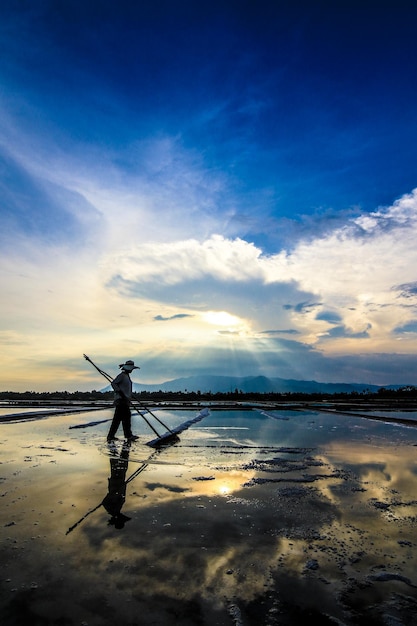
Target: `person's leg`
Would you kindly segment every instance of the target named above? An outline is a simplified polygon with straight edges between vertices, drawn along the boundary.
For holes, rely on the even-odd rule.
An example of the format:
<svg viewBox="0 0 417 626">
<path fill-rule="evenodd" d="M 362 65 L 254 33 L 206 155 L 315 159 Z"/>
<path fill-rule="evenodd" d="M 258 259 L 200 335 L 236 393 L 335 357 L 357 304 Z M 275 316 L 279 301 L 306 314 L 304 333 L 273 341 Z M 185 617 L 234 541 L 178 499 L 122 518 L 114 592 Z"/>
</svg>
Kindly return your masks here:
<svg viewBox="0 0 417 626">
<path fill-rule="evenodd" d="M 113 419 L 107 436 L 107 440 L 109 441 L 115 438 L 116 433 L 122 420 L 121 408 L 120 406 L 116 406 Z"/>
<path fill-rule="evenodd" d="M 122 423 L 124 435 L 126 439 L 130 438 L 132 437 L 131 424 L 131 413 L 129 405 L 125 405 L 121 408 L 123 409 L 122 416 Z"/>
</svg>

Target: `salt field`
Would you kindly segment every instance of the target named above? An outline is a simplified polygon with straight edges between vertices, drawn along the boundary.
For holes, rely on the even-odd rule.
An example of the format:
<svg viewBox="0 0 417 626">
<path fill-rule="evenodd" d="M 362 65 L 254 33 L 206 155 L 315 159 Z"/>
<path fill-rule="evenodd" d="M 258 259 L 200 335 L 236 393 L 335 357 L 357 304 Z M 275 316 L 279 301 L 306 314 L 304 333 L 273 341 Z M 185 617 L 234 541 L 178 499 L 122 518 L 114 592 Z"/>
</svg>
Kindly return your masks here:
<svg viewBox="0 0 417 626">
<path fill-rule="evenodd" d="M 133 412 L 133 429 L 140 439 L 130 445 L 121 440 L 110 445 L 105 441 L 113 409 L 0 421 L 1 569 L 0 606 L 3 625 L 33 624 L 104 625 L 119 621 L 125 624 L 193 625 L 302 624 L 315 617 L 322 624 L 414 624 L 417 611 L 417 539 L 415 529 L 417 510 L 417 431 L 416 427 L 306 408 L 273 410 L 261 406 L 256 409 L 214 410 L 182 432 L 176 444 L 153 450 L 146 443 L 155 436 L 142 418 Z M 154 411 L 171 430 L 195 417 L 196 411 L 159 409 Z M 396 417 L 414 419 L 409 411 L 396 411 Z M 15 412 L 8 409 L 1 409 L 2 416 Z"/>
</svg>

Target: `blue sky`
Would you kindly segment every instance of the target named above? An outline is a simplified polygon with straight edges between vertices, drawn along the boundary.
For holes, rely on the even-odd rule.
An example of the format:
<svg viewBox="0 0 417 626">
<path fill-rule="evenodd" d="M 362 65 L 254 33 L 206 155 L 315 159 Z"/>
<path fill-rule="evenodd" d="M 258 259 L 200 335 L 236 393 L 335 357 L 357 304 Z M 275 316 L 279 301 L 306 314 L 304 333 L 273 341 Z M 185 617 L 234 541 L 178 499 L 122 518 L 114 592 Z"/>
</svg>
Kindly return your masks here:
<svg viewBox="0 0 417 626">
<path fill-rule="evenodd" d="M 417 47 L 414 31 L 417 9 L 403 3 L 349 2 L 212 1 L 34 1 L 0 4 L 0 163 L 1 283 L 0 340 L 2 347 L 1 388 L 8 390 L 92 389 L 102 384 L 81 356 L 85 352 L 114 374 L 121 361 L 131 357 L 142 366 L 136 380 L 152 383 L 194 374 L 259 375 L 338 382 L 417 384 L 417 255 L 415 241 L 417 217 Z"/>
</svg>

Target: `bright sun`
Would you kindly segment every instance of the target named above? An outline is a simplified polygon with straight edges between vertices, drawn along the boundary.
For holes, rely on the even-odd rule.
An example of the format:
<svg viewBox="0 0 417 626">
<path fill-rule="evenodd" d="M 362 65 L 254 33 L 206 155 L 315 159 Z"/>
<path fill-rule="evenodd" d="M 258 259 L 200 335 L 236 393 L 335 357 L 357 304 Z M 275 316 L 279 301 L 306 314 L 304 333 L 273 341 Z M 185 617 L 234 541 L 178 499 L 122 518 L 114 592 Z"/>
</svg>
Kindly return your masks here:
<svg viewBox="0 0 417 626">
<path fill-rule="evenodd" d="M 224 311 L 208 311 L 202 315 L 204 321 L 211 324 L 221 326 L 237 326 L 241 324 L 241 320 L 239 318 Z"/>
</svg>

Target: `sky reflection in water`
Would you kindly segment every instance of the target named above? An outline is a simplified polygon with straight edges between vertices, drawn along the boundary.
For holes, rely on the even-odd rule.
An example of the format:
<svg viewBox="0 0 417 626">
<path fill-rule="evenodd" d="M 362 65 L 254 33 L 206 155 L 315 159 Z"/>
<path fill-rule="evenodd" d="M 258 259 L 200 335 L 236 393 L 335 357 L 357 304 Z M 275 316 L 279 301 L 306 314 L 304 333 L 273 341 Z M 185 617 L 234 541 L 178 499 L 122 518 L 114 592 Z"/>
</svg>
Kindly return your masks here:
<svg viewBox="0 0 417 626">
<path fill-rule="evenodd" d="M 7 615 L 16 617 L 20 611 L 55 619 L 71 616 L 72 623 L 102 624 L 112 614 L 128 622 L 145 610 L 148 623 L 210 623 L 229 623 L 233 605 L 246 617 L 258 601 L 257 611 L 274 610 L 280 590 L 280 606 L 291 601 L 316 605 L 339 619 L 349 609 L 334 600 L 339 591 L 363 602 L 361 585 L 368 586 L 374 602 L 384 603 L 394 585 L 415 597 L 414 588 L 399 579 L 379 585 L 368 578 L 386 569 L 415 583 L 414 526 L 417 513 L 417 430 L 370 420 L 311 412 L 216 411 L 181 435 L 180 443 L 157 452 L 143 444 L 154 437 L 138 416 L 132 420 L 141 440 L 127 448 L 121 441 L 111 448 L 104 442 L 109 424 L 105 422 L 83 429 L 68 429 L 73 425 L 111 419 L 112 410 L 63 416 L 1 426 L 2 561 L 4 570 L 1 605 Z M 187 411 L 158 411 L 160 418 L 171 428 L 195 415 Z M 296 590 L 307 589 L 302 599 Z"/>
</svg>

